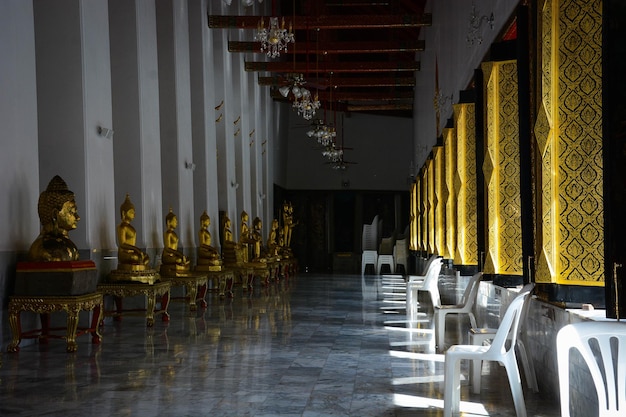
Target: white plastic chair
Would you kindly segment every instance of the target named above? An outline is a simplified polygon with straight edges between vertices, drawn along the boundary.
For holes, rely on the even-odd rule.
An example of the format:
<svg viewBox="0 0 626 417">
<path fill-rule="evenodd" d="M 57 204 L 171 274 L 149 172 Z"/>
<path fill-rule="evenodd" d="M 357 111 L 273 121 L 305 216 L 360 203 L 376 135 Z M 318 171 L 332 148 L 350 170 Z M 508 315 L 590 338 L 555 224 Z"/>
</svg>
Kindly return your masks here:
<svg viewBox="0 0 626 417">
<path fill-rule="evenodd" d="M 626 415 L 626 324 L 619 322 L 582 322 L 564 326 L 557 334 L 556 343 L 560 394 L 561 416 L 570 417 L 569 402 L 569 370 L 570 349 L 577 349 L 584 360 L 591 374 L 597 394 L 599 412 L 598 417 L 616 417 Z"/>
<path fill-rule="evenodd" d="M 382 266 L 384 265 L 388 265 L 390 269 L 390 273 L 393 274 L 395 273 L 395 261 L 393 255 L 378 254 L 377 267 L 377 274 L 379 275 L 381 274 Z"/>
<path fill-rule="evenodd" d="M 399 266 L 402 265 L 404 274 L 406 275 L 408 271 L 408 248 L 407 239 L 397 239 L 394 246 L 393 254 L 395 263 L 395 268 L 397 272 L 400 269 Z"/>
<path fill-rule="evenodd" d="M 535 283 L 529 283 L 520 290 L 520 292 L 528 291 L 529 293 L 524 303 L 520 319 L 520 324 L 518 327 L 518 338 L 516 343 L 517 353 L 522 364 L 526 381 L 528 387 L 535 392 L 539 392 L 535 370 L 532 360 L 529 355 L 524 342 L 523 333 L 523 328 L 528 312 L 532 293 Z M 469 344 L 476 345 L 482 345 L 485 341 L 493 339 L 498 329 L 489 327 L 479 328 L 472 327 L 468 333 Z M 476 371 L 480 372 L 480 366 L 472 366 L 472 372 Z"/>
<path fill-rule="evenodd" d="M 440 306 L 440 294 L 438 288 L 438 281 L 442 266 L 442 260 L 439 258 L 434 260 L 428 270 L 428 272 L 423 281 L 413 280 L 409 280 L 406 285 L 406 315 L 409 320 L 413 320 L 417 317 L 419 304 L 418 301 L 418 295 L 419 291 L 427 291 L 429 293 L 433 307 Z"/>
<path fill-rule="evenodd" d="M 435 338 L 436 348 L 438 351 L 442 351 L 444 346 L 445 324 L 447 314 L 467 314 L 469 317 L 472 329 L 477 327 L 476 320 L 473 310 L 483 272 L 478 272 L 472 276 L 465 289 L 459 304 L 449 305 L 441 305 L 435 308 L 434 314 L 435 330 Z"/>
<path fill-rule="evenodd" d="M 497 361 L 505 367 L 516 410 L 517 417 L 527 417 L 520 376 L 515 353 L 515 345 L 517 338 L 517 330 L 524 301 L 530 292 L 520 292 L 508 307 L 495 336 L 490 346 L 460 345 L 451 346 L 445 353 L 444 378 L 444 417 L 451 417 L 453 413 L 460 413 L 460 361 L 464 359 L 471 360 L 480 365 L 484 361 Z M 474 393 L 480 393 L 480 385 L 481 371 L 473 372 L 471 383 Z"/>
<path fill-rule="evenodd" d="M 422 273 L 422 275 L 409 275 L 407 278 L 408 281 L 423 281 L 426 277 L 434 261 L 438 259 L 441 261 L 441 257 L 435 254 L 434 254 L 432 255 L 431 255 L 426 264 Z"/>
<path fill-rule="evenodd" d="M 365 250 L 362 254 L 362 275 L 365 275 L 366 265 L 371 264 L 376 270 L 377 266 L 377 262 L 378 256 L 377 251 L 373 250 Z"/>
</svg>

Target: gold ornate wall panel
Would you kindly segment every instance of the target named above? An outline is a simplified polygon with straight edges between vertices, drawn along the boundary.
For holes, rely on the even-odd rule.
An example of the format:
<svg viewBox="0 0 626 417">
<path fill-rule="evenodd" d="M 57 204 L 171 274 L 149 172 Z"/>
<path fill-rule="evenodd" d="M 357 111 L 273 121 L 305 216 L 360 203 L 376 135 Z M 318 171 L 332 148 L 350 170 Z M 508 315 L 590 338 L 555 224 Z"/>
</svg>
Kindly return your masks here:
<svg viewBox="0 0 626 417">
<path fill-rule="evenodd" d="M 418 228 L 419 216 L 417 208 L 419 204 L 419 190 L 418 186 L 419 182 L 419 179 L 412 183 L 410 194 L 410 227 L 409 250 L 414 251 L 418 250 Z"/>
<path fill-rule="evenodd" d="M 435 228 L 436 220 L 435 209 L 436 205 L 435 200 L 435 177 L 434 160 L 430 157 L 426 163 L 426 179 L 427 177 L 426 189 L 427 198 L 426 207 L 427 243 L 427 254 L 437 254 L 435 236 Z"/>
<path fill-rule="evenodd" d="M 523 270 L 522 255 L 522 246 L 520 177 L 518 94 L 517 69 L 516 61 L 484 62 L 483 67 L 485 84 L 486 106 L 485 157 L 483 167 L 487 200 L 486 220 L 487 232 L 486 246 L 487 250 L 484 271 L 489 274 L 522 275 Z"/>
<path fill-rule="evenodd" d="M 428 250 L 428 181 L 427 170 L 425 167 L 421 170 L 420 181 L 420 204 L 419 208 L 420 212 L 420 224 L 421 228 L 420 233 L 420 250 L 427 252 Z"/>
<path fill-rule="evenodd" d="M 575 285 L 599 286 L 604 284 L 603 166 L 602 153 L 602 2 L 598 0 L 547 0 L 542 3 L 539 31 L 541 68 L 541 101 L 534 129 L 540 161 L 540 217 L 536 282 Z"/>
<path fill-rule="evenodd" d="M 447 259 L 455 259 L 456 239 L 457 235 L 456 230 L 456 206 L 457 194 L 454 187 L 454 181 L 457 163 L 456 140 L 456 132 L 454 128 L 445 128 L 443 132 L 443 143 L 444 159 L 445 171 L 444 169 L 446 195 L 447 195 L 445 207 L 445 253 L 443 256 Z"/>
<path fill-rule="evenodd" d="M 454 259 L 454 265 L 478 265 L 477 207 L 476 170 L 476 154 L 475 149 L 476 145 L 475 126 L 475 105 L 471 103 L 454 105 L 454 121 L 456 136 L 456 169 L 454 173 L 454 193 L 456 197 L 456 247 Z"/>
<path fill-rule="evenodd" d="M 446 215 L 445 210 L 447 198 L 447 191 L 445 185 L 445 168 L 444 148 L 440 146 L 433 147 L 433 156 L 434 162 L 433 166 L 434 184 L 435 190 L 434 200 L 435 208 L 434 206 L 435 220 L 434 228 L 435 238 L 435 253 L 448 259 L 449 257 L 446 251 L 445 236 L 446 227 L 445 222 Z"/>
</svg>

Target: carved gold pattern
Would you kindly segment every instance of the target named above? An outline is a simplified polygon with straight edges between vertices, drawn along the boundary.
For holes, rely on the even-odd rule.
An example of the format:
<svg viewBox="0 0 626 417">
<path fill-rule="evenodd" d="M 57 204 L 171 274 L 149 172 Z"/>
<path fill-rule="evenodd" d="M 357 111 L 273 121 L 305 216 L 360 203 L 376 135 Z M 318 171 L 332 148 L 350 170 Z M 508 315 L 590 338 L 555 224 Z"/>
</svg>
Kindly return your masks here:
<svg viewBox="0 0 626 417">
<path fill-rule="evenodd" d="M 487 274 L 522 275 L 521 216 L 519 142 L 517 63 L 514 61 L 483 63 L 483 69 L 485 74 L 487 111 L 485 159 L 483 166 L 486 185 L 487 205 L 487 256 L 484 269 Z"/>
<path fill-rule="evenodd" d="M 86 329 L 81 333 L 92 333 L 92 343 L 97 344 L 102 340 L 99 330 L 100 317 L 102 313 L 103 297 L 102 293 L 97 292 L 89 294 L 74 296 L 11 296 L 8 308 L 10 326 L 12 333 L 12 340 L 8 347 L 8 352 L 18 352 L 21 339 L 29 334 L 38 333 L 40 338 L 52 337 L 43 329 L 44 323 L 42 323 L 42 328 L 33 331 L 23 332 L 21 328 L 20 312 L 25 311 L 46 315 L 55 312 L 67 312 L 66 343 L 66 352 L 75 352 L 77 348 L 76 338 L 78 329 L 79 313 L 83 311 L 92 311 L 93 315 L 90 328 Z"/>
<path fill-rule="evenodd" d="M 454 186 L 454 182 L 457 164 L 456 137 L 456 132 L 454 128 L 445 128 L 443 132 L 445 168 L 444 173 L 444 183 L 446 199 L 445 206 L 445 228 L 446 232 L 444 237 L 445 241 L 445 252 L 444 257 L 448 259 L 454 259 L 456 250 L 457 227 L 456 204 L 458 196 Z"/>
<path fill-rule="evenodd" d="M 429 158 L 426 163 L 426 174 L 427 184 L 426 193 L 427 197 L 425 210 L 426 214 L 426 224 L 428 225 L 427 234 L 427 252 L 430 254 L 436 254 L 435 229 L 436 216 L 435 215 L 435 197 L 434 162 L 432 158 Z"/>
<path fill-rule="evenodd" d="M 420 185 L 421 183 L 421 193 L 420 191 L 421 199 L 420 209 L 421 227 L 421 250 L 425 252 L 429 252 L 428 237 L 429 228 L 429 224 L 428 199 L 428 172 L 427 168 L 422 170 Z"/>
<path fill-rule="evenodd" d="M 412 183 L 410 193 L 410 227 L 409 250 L 416 251 L 418 247 L 417 245 L 418 237 L 417 233 L 418 229 L 418 213 L 417 209 L 418 199 L 418 188 L 417 181 Z"/>
<path fill-rule="evenodd" d="M 444 150 L 442 146 L 437 146 L 433 148 L 433 154 L 434 162 L 433 166 L 434 184 L 434 201 L 435 223 L 434 227 L 435 237 L 435 252 L 443 257 L 448 258 L 446 251 L 445 238 L 445 205 L 447 198 L 447 191 L 445 188 L 445 177 Z"/>
<path fill-rule="evenodd" d="M 454 264 L 459 265 L 478 265 L 477 213 L 476 164 L 476 157 L 475 148 L 476 144 L 475 127 L 475 105 L 472 103 L 454 104 L 454 114 L 456 138 L 456 168 L 454 176 L 454 188 L 456 197 L 457 233 L 456 242 L 457 246 L 455 251 Z"/>
<path fill-rule="evenodd" d="M 541 103 L 534 129 L 540 161 L 541 199 L 538 247 L 539 255 L 536 267 L 536 282 L 597 286 L 604 285 L 603 162 L 602 149 L 602 4 L 601 0 L 545 0 L 541 12 L 540 38 L 541 62 Z"/>
</svg>

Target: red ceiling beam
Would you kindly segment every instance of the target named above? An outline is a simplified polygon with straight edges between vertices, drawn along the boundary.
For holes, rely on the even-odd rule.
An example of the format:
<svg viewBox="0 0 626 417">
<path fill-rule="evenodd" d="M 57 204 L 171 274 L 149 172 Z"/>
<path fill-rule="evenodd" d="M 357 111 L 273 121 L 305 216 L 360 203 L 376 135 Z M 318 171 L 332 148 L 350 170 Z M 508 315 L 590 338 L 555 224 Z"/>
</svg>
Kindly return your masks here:
<svg viewBox="0 0 626 417">
<path fill-rule="evenodd" d="M 393 62 L 375 61 L 377 62 L 326 62 L 320 71 L 326 73 L 358 73 L 387 72 L 420 71 L 420 63 L 415 61 Z M 245 71 L 254 71 L 277 72 L 290 73 L 315 73 L 306 62 L 289 62 L 285 61 L 279 62 L 245 62 Z"/>
<path fill-rule="evenodd" d="M 291 23 L 294 29 L 302 30 L 305 29 L 349 29 L 396 28 L 414 28 L 432 25 L 432 14 L 425 13 L 421 15 L 400 14 L 396 15 L 348 15 L 326 16 L 295 16 L 295 20 L 290 16 L 284 16 L 286 22 Z M 268 18 L 263 16 L 210 15 L 209 14 L 208 19 L 209 28 L 257 29 L 260 19 L 265 19 L 265 24 L 268 25 Z"/>
<path fill-rule="evenodd" d="M 381 53 L 387 53 L 416 52 L 425 50 L 425 41 L 421 40 L 415 40 L 413 41 L 383 41 L 361 42 L 341 42 L 327 43 L 325 42 L 307 50 L 299 47 L 297 48 L 292 47 L 285 53 L 290 54 L 294 53 L 299 54 L 306 53 L 323 55 L 344 54 Z M 261 50 L 261 42 L 228 41 L 228 48 L 230 52 L 261 53 L 267 53 Z"/>
</svg>

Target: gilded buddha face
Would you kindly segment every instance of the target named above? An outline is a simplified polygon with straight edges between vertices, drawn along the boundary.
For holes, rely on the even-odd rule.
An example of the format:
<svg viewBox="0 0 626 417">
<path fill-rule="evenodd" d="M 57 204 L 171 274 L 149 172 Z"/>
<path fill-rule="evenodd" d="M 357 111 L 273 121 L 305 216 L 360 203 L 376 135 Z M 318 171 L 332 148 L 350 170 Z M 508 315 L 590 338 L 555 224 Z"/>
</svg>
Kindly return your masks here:
<svg viewBox="0 0 626 417">
<path fill-rule="evenodd" d="M 60 210 L 57 214 L 57 223 L 59 228 L 65 230 L 71 230 L 76 229 L 78 222 L 80 219 L 75 201 L 71 200 L 65 202 Z"/>
</svg>

